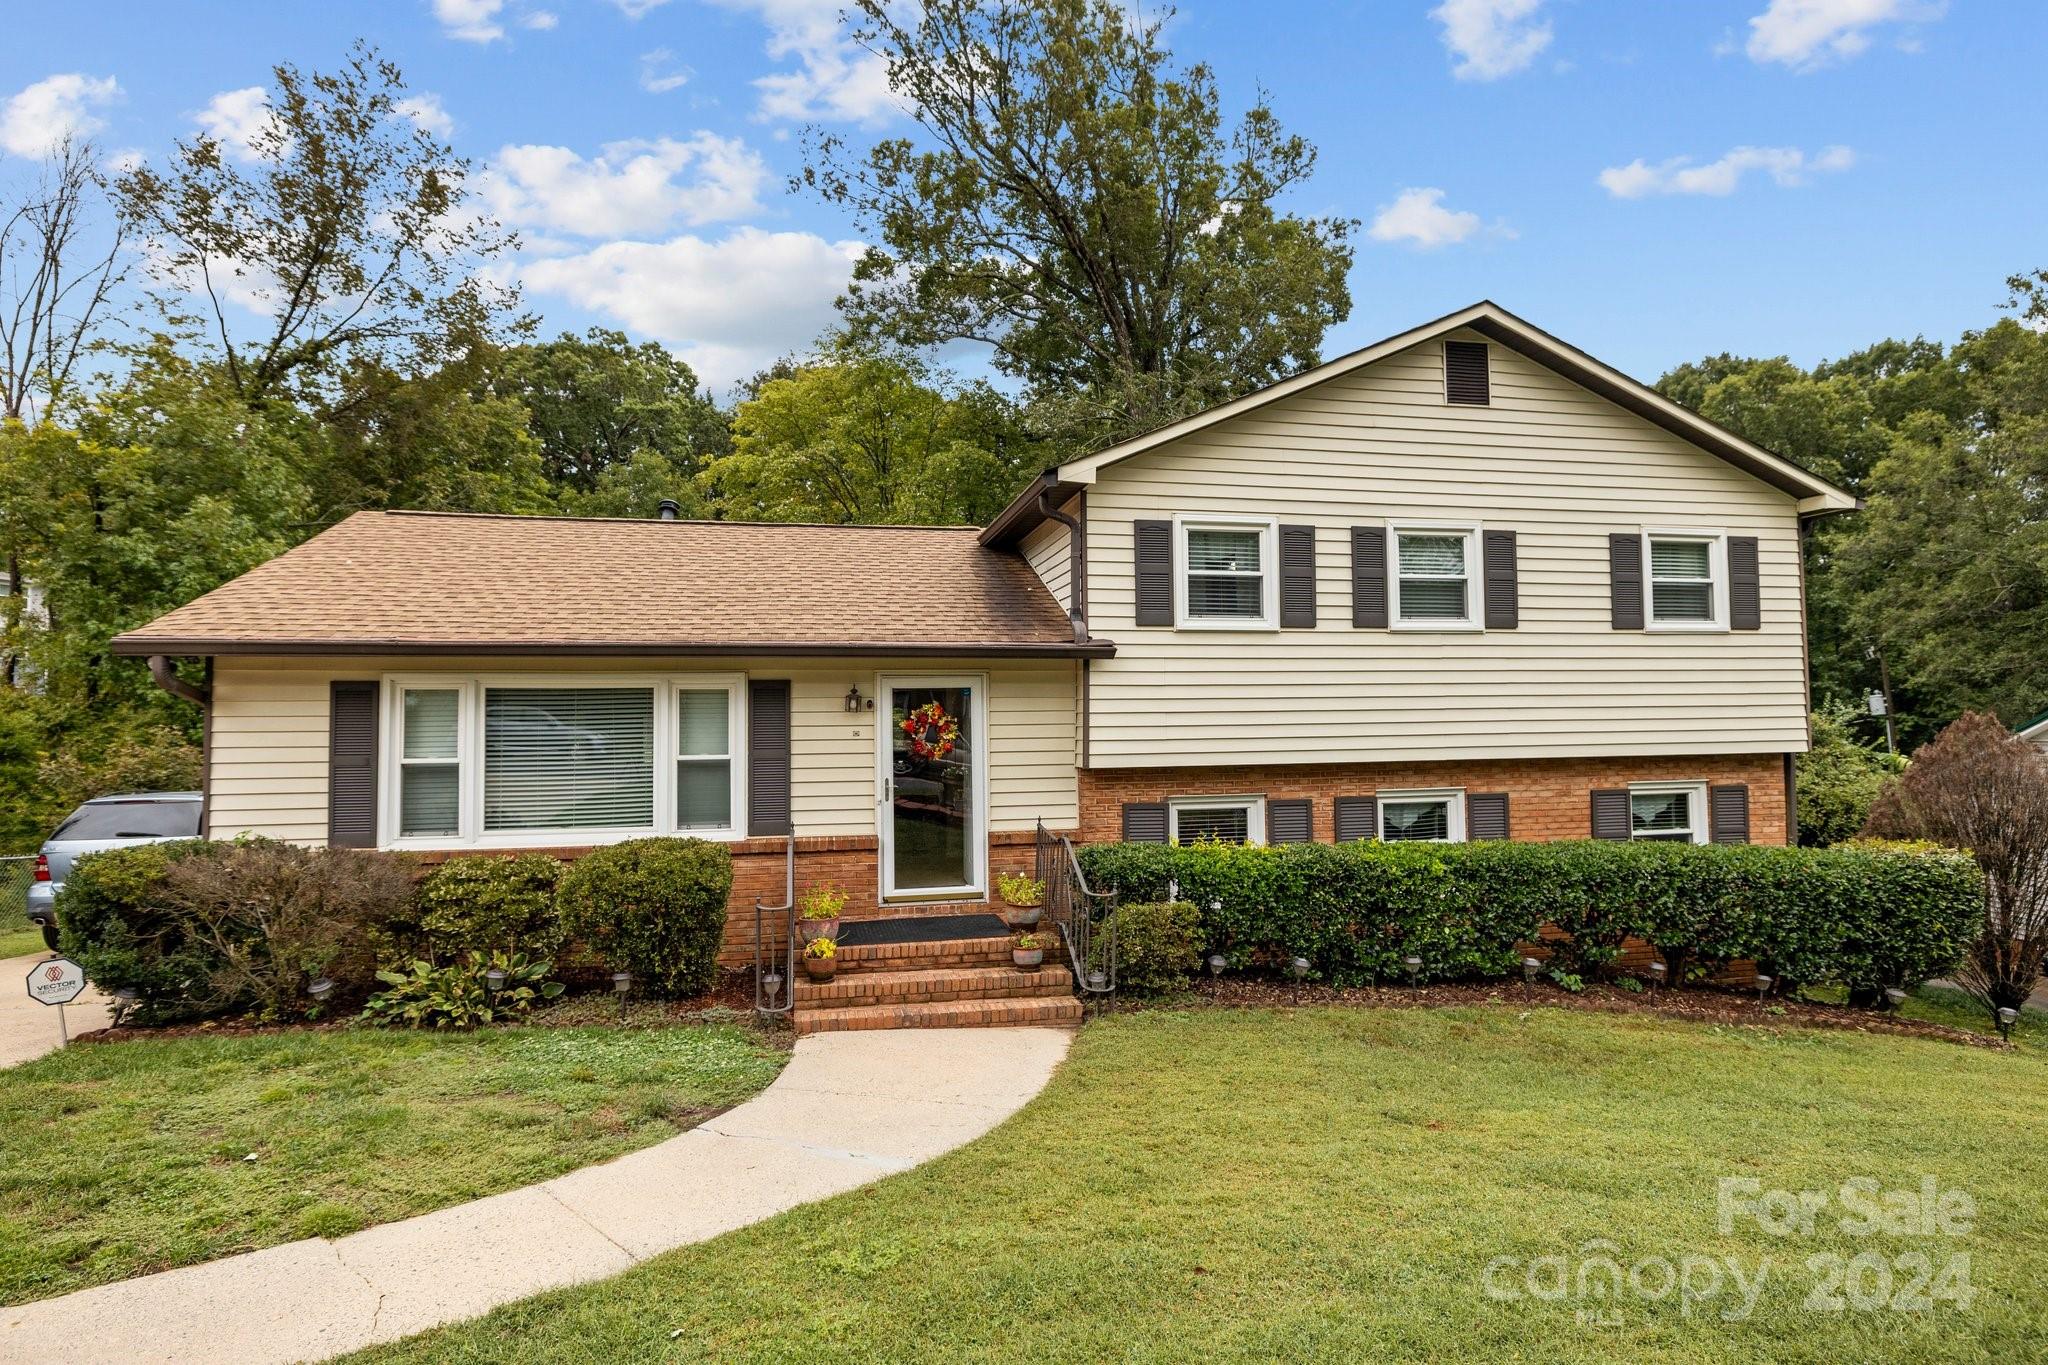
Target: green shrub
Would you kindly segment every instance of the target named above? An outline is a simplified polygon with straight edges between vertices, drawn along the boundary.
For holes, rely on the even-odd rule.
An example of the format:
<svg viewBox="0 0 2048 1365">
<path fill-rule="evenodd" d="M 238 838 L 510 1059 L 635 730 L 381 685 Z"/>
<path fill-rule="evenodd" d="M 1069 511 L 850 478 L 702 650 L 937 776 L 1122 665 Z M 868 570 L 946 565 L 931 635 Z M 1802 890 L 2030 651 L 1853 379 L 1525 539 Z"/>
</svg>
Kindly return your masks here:
<svg viewBox="0 0 2048 1365">
<path fill-rule="evenodd" d="M 1170 891 L 1201 908 L 1203 952 L 1222 952 L 1236 968 L 1276 966 L 1297 953 L 1308 957 L 1318 975 L 1341 985 L 1403 978 L 1405 956 L 1421 958 L 1423 979 L 1505 976 L 1544 923 L 1554 924 L 1574 937 L 1549 943 L 1555 970 L 1580 977 L 1610 965 L 1625 939 L 1647 940 L 1680 972 L 1748 958 L 1788 983 L 1840 982 L 1858 990 L 1924 980 L 1949 970 L 1972 937 L 1982 908 L 1979 877 L 1966 855 L 1860 844 L 1831 849 L 1612 842 L 1502 843 L 1455 845 L 1369 842 L 1272 846 L 1115 844 L 1084 847 L 1079 856 L 1091 884 L 1133 902 L 1166 900 Z"/>
<path fill-rule="evenodd" d="M 729 850 L 720 844 L 685 838 L 649 838 L 598 848 L 565 869 L 558 892 L 563 929 L 614 968 L 631 971 L 644 986 L 658 993 L 679 996 L 698 994 L 711 984 L 723 931 L 733 875 Z"/>
<path fill-rule="evenodd" d="M 1202 962 L 1203 933 L 1201 912 L 1189 901 L 1125 903 L 1117 907 L 1113 914 L 1117 952 L 1117 989 L 1139 995 L 1162 995 L 1184 990 Z M 1099 964 L 1106 940 L 1101 935 L 1091 940 L 1091 967 Z"/>
<path fill-rule="evenodd" d="M 1841 708 L 1813 713 L 1811 749 L 1796 758 L 1796 822 L 1801 845 L 1828 847 L 1850 839 L 1861 830 L 1875 801 L 1906 767 L 1906 758 L 1858 742 L 1848 725 L 1854 710 Z"/>
<path fill-rule="evenodd" d="M 413 886 L 405 863 L 388 855 L 348 849 L 313 850 L 260 838 L 230 842 L 185 841 L 100 852 L 80 859 L 67 879 L 58 907 L 64 947 L 103 991 L 134 990 L 133 1019 L 151 1024 L 253 1011 L 264 1019 L 304 1019 L 361 998 L 374 983 L 375 938 L 406 912 Z M 335 984 L 326 1002 L 313 1000 L 307 986 L 323 976 Z"/>
<path fill-rule="evenodd" d="M 453 963 L 441 966 L 423 959 L 412 962 L 406 972 L 379 970 L 375 976 L 387 986 L 364 1003 L 363 1018 L 372 1024 L 461 1029 L 521 1017 L 542 1000 L 555 998 L 564 991 L 562 983 L 549 980 L 551 961 L 531 961 L 523 954 L 469 952 Z M 494 992 L 486 976 L 492 968 L 504 972 L 503 981 Z"/>
<path fill-rule="evenodd" d="M 449 859 L 433 869 L 418 885 L 416 908 L 419 941 L 413 954 L 439 962 L 459 961 L 467 952 L 521 954 L 537 959 L 554 957 L 564 942 L 555 896 L 563 865 L 547 855 L 498 856 L 476 855 Z"/>
</svg>

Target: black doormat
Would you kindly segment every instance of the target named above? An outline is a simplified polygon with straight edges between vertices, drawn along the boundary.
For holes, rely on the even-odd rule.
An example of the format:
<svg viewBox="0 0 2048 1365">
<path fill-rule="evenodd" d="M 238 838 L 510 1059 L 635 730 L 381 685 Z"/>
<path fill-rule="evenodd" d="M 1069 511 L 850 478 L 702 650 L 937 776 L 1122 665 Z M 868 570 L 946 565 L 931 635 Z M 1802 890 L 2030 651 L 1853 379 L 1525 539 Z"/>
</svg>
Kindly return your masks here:
<svg viewBox="0 0 2048 1365">
<path fill-rule="evenodd" d="M 842 921 L 839 941 L 842 946 L 853 947 L 1007 936 L 1010 932 L 999 917 L 989 914 L 971 914 Z"/>
</svg>

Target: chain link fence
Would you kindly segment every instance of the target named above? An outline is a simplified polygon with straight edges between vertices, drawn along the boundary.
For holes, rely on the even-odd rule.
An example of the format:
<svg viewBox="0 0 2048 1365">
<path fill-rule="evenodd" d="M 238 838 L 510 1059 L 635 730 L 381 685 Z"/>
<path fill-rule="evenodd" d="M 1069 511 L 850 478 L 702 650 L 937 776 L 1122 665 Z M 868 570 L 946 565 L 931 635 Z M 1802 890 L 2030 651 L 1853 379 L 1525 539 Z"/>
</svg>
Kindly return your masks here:
<svg viewBox="0 0 2048 1365">
<path fill-rule="evenodd" d="M 11 931 L 25 926 L 28 894 L 34 878 L 35 855 L 16 855 L 0 857 L 0 932 Z"/>
</svg>

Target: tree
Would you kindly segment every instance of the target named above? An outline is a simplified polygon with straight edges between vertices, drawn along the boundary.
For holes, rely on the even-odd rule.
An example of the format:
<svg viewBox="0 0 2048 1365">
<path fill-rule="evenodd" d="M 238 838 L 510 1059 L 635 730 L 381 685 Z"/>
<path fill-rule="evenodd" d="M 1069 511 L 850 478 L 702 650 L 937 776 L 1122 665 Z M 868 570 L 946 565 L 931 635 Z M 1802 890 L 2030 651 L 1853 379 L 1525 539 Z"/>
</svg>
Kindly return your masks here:
<svg viewBox="0 0 2048 1365">
<path fill-rule="evenodd" d="M 1349 314 L 1350 220 L 1285 215 L 1277 202 L 1311 177 L 1316 153 L 1303 138 L 1285 133 L 1263 96 L 1226 133 L 1213 74 L 1204 64 L 1174 70 L 1157 20 L 1141 22 L 1114 0 L 1053 0 L 1022 6 L 991 0 L 938 0 L 906 12 L 881 0 L 857 0 L 858 39 L 886 59 L 890 86 L 926 136 L 883 140 L 860 156 L 834 134 L 807 132 L 807 165 L 796 181 L 851 212 L 871 241 L 840 307 L 857 337 L 920 349 L 963 340 L 986 343 L 999 370 L 1022 380 L 1043 424 L 1072 444 L 1103 445 L 1237 396 L 1316 362 L 1325 330 Z"/>
<path fill-rule="evenodd" d="M 1008 405 L 984 384 L 950 396 L 933 385 L 927 369 L 913 360 L 842 351 L 761 383 L 756 396 L 740 404 L 734 416 L 734 450 L 707 463 L 704 480 L 719 500 L 721 515 L 733 519 L 854 523 L 978 524 L 993 516 L 1025 480 L 1024 442 L 1013 439 Z"/>
<path fill-rule="evenodd" d="M 1865 831 L 1876 837 L 1926 839 L 1972 852 L 1985 875 L 1986 923 L 1957 971 L 1958 984 L 1990 1010 L 2022 1007 L 2048 963 L 2048 758 L 1990 714 L 1975 712 L 1962 716 L 1916 754 L 1903 776 L 1875 805 Z"/>
<path fill-rule="evenodd" d="M 623 333 L 592 327 L 582 339 L 566 333 L 553 340 L 507 348 L 493 359 L 483 386 L 492 396 L 517 401 L 527 412 L 547 477 L 561 488 L 594 493 L 607 470 L 631 463 L 640 452 L 651 452 L 678 469 L 694 472 L 704 459 L 730 449 L 729 421 L 699 384 L 693 369 L 654 342 L 632 343 Z"/>
<path fill-rule="evenodd" d="M 1850 713 L 1844 708 L 1827 708 L 1812 715 L 1812 744 L 1808 752 L 1797 757 L 1796 812 L 1799 843 L 1808 846 L 1827 846 L 1847 840 L 1860 832 L 1874 803 L 1905 766 L 1904 758 L 1858 742 L 1848 725 Z"/>
<path fill-rule="evenodd" d="M 104 184 L 93 145 L 66 138 L 58 143 L 39 179 L 10 204 L 0 205 L 0 419 L 36 420 L 64 395 L 110 306 L 110 298 L 125 276 L 119 220 L 96 242 L 93 210 L 103 207 Z"/>
<path fill-rule="evenodd" d="M 207 133 L 179 143 L 168 171 L 142 166 L 120 177 L 115 188 L 122 214 L 160 265 L 160 304 L 183 326 L 188 299 L 197 297 L 208 315 L 189 339 L 208 337 L 229 388 L 251 406 L 285 395 L 335 409 L 349 400 L 337 383 L 353 364 L 373 362 L 410 374 L 428 373 L 503 335 L 514 296 L 490 283 L 486 265 L 517 242 L 467 204 L 468 163 L 403 111 L 404 82 L 398 68 L 358 42 L 338 72 L 305 74 L 289 63 L 276 66 L 269 114 L 241 149 Z"/>
<path fill-rule="evenodd" d="M 555 493 L 544 473 L 540 444 L 531 433 L 526 409 L 516 400 L 478 391 L 475 364 L 465 360 L 428 375 L 412 378 L 367 359 L 352 366 L 345 380 L 353 401 L 326 415 L 321 458 L 308 462 L 306 473 L 320 520 L 326 524 L 364 507 L 529 514 L 553 510 Z"/>
</svg>

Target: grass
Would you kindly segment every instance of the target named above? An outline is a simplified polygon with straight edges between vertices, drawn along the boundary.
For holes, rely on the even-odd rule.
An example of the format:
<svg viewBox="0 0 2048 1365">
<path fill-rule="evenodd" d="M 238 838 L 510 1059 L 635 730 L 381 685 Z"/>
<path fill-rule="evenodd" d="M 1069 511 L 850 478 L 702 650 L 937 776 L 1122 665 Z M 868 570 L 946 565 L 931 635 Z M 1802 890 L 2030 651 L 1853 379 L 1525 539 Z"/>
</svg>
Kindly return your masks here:
<svg viewBox="0 0 2048 1365">
<path fill-rule="evenodd" d="M 1919 1039 L 1800 1029 L 1728 1027 L 1507 1005 L 1438 1010 L 1163 1010 L 1108 1017 L 1086 1027 L 1048 1091 L 991 1136 L 913 1172 L 656 1260 L 612 1280 L 543 1296 L 361 1356 L 371 1362 L 585 1361 L 1253 1361 L 1288 1360 L 1689 1361 L 1996 1360 L 2036 1358 L 2048 1314 L 2039 1286 L 2048 1274 L 2048 1061 L 2035 1051 L 1999 1052 Z M 1748 1220 L 1717 1227 L 1717 1179 L 1750 1176 L 1767 1189 L 1836 1191 L 1851 1176 L 1914 1192 L 1927 1175 L 1974 1198 L 1979 1216 L 1966 1237 L 1849 1236 L 1832 1205 L 1809 1236 L 1773 1237 Z M 1732 1280 L 1715 1299 L 1493 1300 L 1482 1290 L 1492 1257 L 1589 1256 L 1605 1248 L 1624 1267 L 1655 1257 L 1734 1257 L 1750 1279 L 1770 1260 L 1754 1311 L 1736 1322 Z M 1970 1308 L 1808 1310 L 1809 1255 L 1969 1255 Z M 1615 1305 L 1618 1319 L 1578 1319 Z M 1512 1267 L 1498 1285 L 1527 1285 Z"/>
<path fill-rule="evenodd" d="M 0 929 L 0 960 L 36 953 L 46 953 L 47 949 L 41 930 L 33 925 L 25 925 L 19 928 Z"/>
<path fill-rule="evenodd" d="M 1961 990 L 1953 987 L 1925 984 L 1913 990 L 1899 1009 L 1900 1017 L 1925 1021 L 1988 1036 L 1997 1036 L 1996 1024 L 1984 1007 Z M 2048 1013 L 2030 1006 L 2022 1009 L 2013 1031 L 2013 1040 L 2022 1045 L 2048 1047 Z M 1806 994 L 1818 1001 L 1839 1004 L 1846 998 L 1846 991 L 1839 987 L 1806 988 Z"/>
<path fill-rule="evenodd" d="M 309 1236 L 334 1236 L 544 1179 L 657 1141 L 759 1090 L 778 1072 L 784 1057 L 744 1029 L 726 1026 L 631 1030 L 568 1028 L 501 1029 L 462 1035 L 361 1030 L 130 1041 L 73 1047 L 0 1074 L 0 1302 L 14 1303 Z"/>
</svg>

